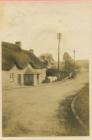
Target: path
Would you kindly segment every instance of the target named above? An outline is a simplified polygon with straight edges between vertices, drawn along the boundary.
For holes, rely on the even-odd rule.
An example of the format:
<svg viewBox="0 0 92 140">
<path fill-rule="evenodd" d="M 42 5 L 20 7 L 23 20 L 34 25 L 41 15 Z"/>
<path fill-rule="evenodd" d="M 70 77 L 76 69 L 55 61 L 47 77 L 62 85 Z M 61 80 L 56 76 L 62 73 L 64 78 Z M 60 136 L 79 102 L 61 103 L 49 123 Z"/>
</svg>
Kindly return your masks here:
<svg viewBox="0 0 92 140">
<path fill-rule="evenodd" d="M 84 71 L 85 72 L 80 73 L 76 78 L 72 80 L 68 80 L 63 82 L 59 82 L 52 84 L 48 84 L 35 87 L 29 87 L 17 89 L 15 89 L 3 91 L 3 112 L 5 120 L 5 124 L 4 128 L 3 135 L 14 136 L 55 136 L 60 132 L 62 135 L 66 133 L 64 126 L 59 124 L 59 121 L 57 117 L 57 112 L 59 105 L 60 102 L 64 100 L 67 96 L 75 94 L 78 90 L 82 88 L 87 81 L 88 83 L 88 72 Z M 63 122 L 63 118 L 62 116 L 62 120 Z"/>
</svg>

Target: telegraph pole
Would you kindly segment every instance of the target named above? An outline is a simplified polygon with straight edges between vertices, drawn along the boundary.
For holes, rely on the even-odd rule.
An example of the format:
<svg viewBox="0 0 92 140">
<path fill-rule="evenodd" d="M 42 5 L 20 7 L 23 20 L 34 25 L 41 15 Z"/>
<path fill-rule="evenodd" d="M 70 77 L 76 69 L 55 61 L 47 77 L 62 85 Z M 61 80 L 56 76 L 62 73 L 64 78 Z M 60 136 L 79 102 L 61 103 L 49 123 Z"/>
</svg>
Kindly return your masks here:
<svg viewBox="0 0 92 140">
<path fill-rule="evenodd" d="M 61 33 L 59 33 L 61 32 L 57 33 L 58 45 L 58 79 L 60 76 L 60 43 L 61 37 Z"/>
</svg>

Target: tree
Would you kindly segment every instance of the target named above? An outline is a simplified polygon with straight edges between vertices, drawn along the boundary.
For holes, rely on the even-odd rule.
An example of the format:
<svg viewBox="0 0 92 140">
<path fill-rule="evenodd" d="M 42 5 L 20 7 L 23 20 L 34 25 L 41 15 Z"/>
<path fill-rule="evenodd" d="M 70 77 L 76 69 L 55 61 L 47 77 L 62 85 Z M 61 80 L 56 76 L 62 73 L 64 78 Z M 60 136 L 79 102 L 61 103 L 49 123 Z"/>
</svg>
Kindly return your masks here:
<svg viewBox="0 0 92 140">
<path fill-rule="evenodd" d="M 54 64 L 55 62 L 53 58 L 52 54 L 46 53 L 44 55 L 43 53 L 40 57 L 40 61 L 41 59 L 42 61 L 47 63 L 49 68 L 51 68 Z"/>
<path fill-rule="evenodd" d="M 71 74 L 73 78 L 75 76 L 76 72 L 75 68 L 76 70 L 76 66 L 73 59 L 72 58 L 66 51 L 63 56 L 63 69 L 65 76 L 65 77 L 70 75 Z"/>
<path fill-rule="evenodd" d="M 65 52 L 63 56 L 63 61 L 66 62 L 73 63 L 73 60 L 71 56 L 66 52 Z"/>
</svg>

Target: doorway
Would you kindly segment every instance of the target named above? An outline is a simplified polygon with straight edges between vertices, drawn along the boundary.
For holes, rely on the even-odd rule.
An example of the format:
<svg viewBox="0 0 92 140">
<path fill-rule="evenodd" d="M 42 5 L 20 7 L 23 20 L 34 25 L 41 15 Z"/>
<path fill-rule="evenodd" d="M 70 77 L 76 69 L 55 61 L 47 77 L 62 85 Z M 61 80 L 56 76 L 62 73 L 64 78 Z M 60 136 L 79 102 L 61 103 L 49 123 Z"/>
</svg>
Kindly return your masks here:
<svg viewBox="0 0 92 140">
<path fill-rule="evenodd" d="M 34 83 L 34 75 L 32 74 L 24 74 L 24 85 L 33 85 Z"/>
</svg>

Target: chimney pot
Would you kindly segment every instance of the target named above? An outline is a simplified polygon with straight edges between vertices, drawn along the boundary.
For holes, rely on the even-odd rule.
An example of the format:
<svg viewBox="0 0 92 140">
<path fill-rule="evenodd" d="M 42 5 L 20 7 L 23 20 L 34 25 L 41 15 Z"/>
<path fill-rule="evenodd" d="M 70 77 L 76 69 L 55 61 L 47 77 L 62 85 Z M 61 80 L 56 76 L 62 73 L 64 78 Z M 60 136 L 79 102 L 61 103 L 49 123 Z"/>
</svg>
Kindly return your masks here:
<svg viewBox="0 0 92 140">
<path fill-rule="evenodd" d="M 30 49 L 29 52 L 34 53 L 34 50 L 32 49 Z"/>
<path fill-rule="evenodd" d="M 21 48 L 21 43 L 22 42 L 19 41 L 15 42 L 16 46 Z"/>
</svg>

